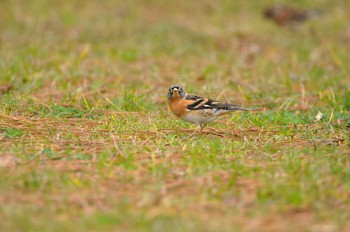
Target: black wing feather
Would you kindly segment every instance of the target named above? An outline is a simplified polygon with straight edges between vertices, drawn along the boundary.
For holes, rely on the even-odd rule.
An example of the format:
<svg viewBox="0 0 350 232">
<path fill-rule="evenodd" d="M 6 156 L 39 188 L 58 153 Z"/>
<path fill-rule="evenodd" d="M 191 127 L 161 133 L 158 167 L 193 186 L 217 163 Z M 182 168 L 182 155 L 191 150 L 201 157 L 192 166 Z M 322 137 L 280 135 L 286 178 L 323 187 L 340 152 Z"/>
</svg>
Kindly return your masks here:
<svg viewBox="0 0 350 232">
<path fill-rule="evenodd" d="M 227 103 L 223 103 L 212 99 L 205 99 L 205 98 L 193 95 L 188 95 L 187 94 L 186 99 L 195 101 L 194 103 L 187 106 L 187 109 L 192 110 L 212 109 L 215 109 L 216 111 L 221 110 L 239 110 L 241 109 L 239 105 L 231 104 Z M 203 105 L 203 101 L 207 101 L 204 103 Z"/>
<path fill-rule="evenodd" d="M 241 108 L 240 105 L 234 104 L 226 103 L 211 99 L 204 98 L 200 96 L 192 95 L 186 95 L 186 99 L 188 100 L 192 100 L 195 102 L 187 106 L 187 109 L 191 110 L 195 110 L 212 109 L 216 111 L 223 110 L 227 111 L 242 110 L 248 110 L 250 109 Z M 203 101 L 205 101 L 204 103 L 203 105 Z"/>
<path fill-rule="evenodd" d="M 195 101 L 203 99 L 204 101 L 204 98 L 199 96 L 193 95 L 186 95 L 186 100 L 194 100 Z"/>
</svg>

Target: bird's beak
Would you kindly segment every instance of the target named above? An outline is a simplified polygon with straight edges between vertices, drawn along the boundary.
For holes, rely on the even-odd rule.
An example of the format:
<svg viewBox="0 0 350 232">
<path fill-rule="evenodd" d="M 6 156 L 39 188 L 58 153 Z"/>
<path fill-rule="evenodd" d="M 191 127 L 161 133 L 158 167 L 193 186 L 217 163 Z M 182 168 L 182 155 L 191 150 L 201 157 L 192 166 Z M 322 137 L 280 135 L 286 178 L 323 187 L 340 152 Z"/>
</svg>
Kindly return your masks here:
<svg viewBox="0 0 350 232">
<path fill-rule="evenodd" d="M 178 90 L 179 89 L 175 88 L 174 87 L 173 92 L 178 92 Z"/>
</svg>

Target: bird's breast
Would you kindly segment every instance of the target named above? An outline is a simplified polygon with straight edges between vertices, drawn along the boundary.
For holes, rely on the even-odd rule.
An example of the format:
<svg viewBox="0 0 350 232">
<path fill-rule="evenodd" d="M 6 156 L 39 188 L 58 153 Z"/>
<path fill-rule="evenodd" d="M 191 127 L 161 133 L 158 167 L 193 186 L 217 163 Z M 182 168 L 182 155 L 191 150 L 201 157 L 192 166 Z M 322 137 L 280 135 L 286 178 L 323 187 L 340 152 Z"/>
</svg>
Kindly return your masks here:
<svg viewBox="0 0 350 232">
<path fill-rule="evenodd" d="M 176 98 L 169 101 L 169 106 L 171 110 L 177 117 L 181 117 L 186 114 L 186 110 L 187 108 L 185 100 L 186 102 L 186 100 L 178 98 Z"/>
</svg>

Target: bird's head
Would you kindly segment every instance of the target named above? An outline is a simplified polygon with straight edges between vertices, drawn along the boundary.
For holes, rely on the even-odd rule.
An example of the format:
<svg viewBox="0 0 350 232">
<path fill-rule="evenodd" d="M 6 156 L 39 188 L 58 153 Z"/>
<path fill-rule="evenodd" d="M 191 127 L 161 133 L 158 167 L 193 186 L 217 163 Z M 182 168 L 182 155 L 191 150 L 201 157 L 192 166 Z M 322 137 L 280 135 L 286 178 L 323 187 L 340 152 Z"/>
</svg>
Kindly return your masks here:
<svg viewBox="0 0 350 232">
<path fill-rule="evenodd" d="M 168 96 L 168 100 L 172 100 L 172 99 L 177 97 L 181 98 L 185 98 L 186 97 L 186 93 L 181 87 L 177 85 L 174 85 L 170 87 L 168 93 L 167 98 Z"/>
</svg>

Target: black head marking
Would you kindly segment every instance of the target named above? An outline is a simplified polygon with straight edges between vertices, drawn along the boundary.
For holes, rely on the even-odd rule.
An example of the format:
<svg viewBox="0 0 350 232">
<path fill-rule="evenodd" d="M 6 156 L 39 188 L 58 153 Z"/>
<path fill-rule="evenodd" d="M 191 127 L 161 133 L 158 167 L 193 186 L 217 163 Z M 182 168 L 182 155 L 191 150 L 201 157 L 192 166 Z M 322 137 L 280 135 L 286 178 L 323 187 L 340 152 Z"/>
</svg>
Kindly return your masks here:
<svg viewBox="0 0 350 232">
<path fill-rule="evenodd" d="M 186 96 L 186 92 L 178 85 L 172 85 L 169 89 L 167 97 L 168 97 L 168 100 L 171 100 L 174 94 L 178 94 L 180 97 L 181 98 L 185 98 Z"/>
</svg>

